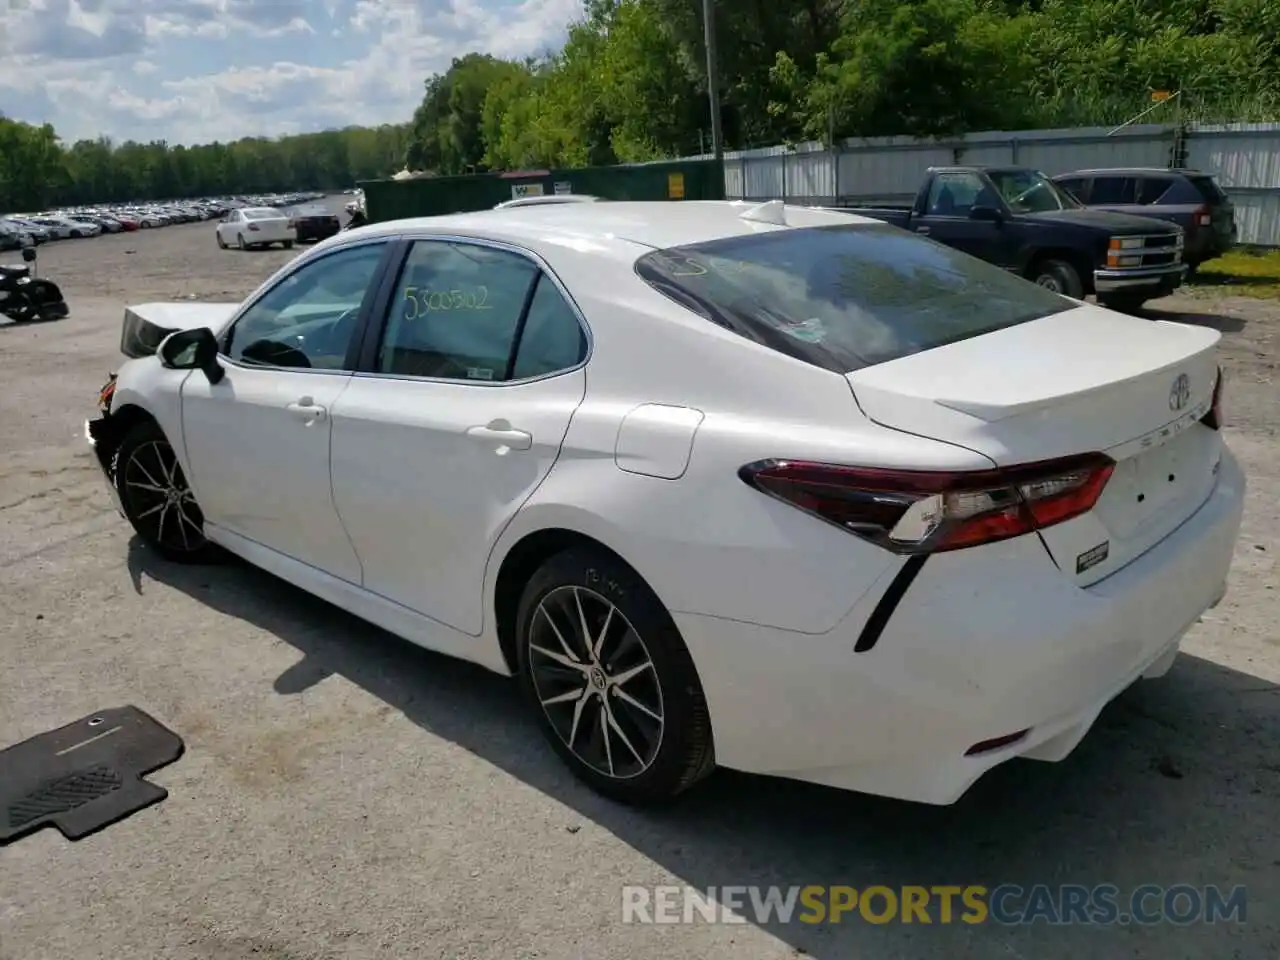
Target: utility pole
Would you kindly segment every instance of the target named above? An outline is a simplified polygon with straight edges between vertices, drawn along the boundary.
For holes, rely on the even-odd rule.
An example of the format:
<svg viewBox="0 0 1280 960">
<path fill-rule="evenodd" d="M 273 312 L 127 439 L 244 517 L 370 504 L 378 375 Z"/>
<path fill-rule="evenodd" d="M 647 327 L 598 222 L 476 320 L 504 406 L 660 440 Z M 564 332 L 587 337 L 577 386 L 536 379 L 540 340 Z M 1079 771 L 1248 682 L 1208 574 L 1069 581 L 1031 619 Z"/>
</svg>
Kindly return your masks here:
<svg viewBox="0 0 1280 960">
<path fill-rule="evenodd" d="M 711 123 L 712 150 L 716 161 L 723 161 L 723 150 L 719 88 L 719 80 L 716 50 L 716 34 L 714 18 L 714 0 L 703 0 L 704 29 L 707 63 L 707 75 Z"/>
</svg>

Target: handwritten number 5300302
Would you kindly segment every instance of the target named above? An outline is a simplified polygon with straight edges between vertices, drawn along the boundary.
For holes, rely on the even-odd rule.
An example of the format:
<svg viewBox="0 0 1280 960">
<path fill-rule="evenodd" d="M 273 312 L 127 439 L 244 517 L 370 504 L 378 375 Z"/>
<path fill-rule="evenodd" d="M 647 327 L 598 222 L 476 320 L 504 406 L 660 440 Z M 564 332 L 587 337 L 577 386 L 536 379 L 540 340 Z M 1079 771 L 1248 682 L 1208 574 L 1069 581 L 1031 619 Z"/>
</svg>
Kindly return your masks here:
<svg viewBox="0 0 1280 960">
<path fill-rule="evenodd" d="M 488 304 L 488 289 L 483 285 L 470 290 L 453 289 L 449 290 L 430 290 L 407 286 L 404 293 L 404 316 L 406 320 L 413 320 L 425 313 L 447 311 L 471 311 L 492 309 L 492 305 Z"/>
</svg>

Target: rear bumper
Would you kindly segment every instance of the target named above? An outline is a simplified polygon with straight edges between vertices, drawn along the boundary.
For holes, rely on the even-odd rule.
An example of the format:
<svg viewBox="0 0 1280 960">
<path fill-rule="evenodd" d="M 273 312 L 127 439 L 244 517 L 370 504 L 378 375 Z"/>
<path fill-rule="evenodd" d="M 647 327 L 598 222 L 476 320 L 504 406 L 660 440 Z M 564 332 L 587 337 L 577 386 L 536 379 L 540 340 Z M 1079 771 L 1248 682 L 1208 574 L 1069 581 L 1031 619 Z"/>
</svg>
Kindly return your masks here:
<svg viewBox="0 0 1280 960">
<path fill-rule="evenodd" d="M 1246 481 L 1234 457 L 1224 451 L 1218 485 L 1200 509 L 1156 547 L 1105 580 L 1081 590 L 1052 564 L 1036 536 L 930 558 L 903 597 L 875 646 L 863 654 L 852 652 L 867 610 L 825 635 L 807 635 L 685 614 L 675 616 L 702 679 L 713 726 L 717 762 L 726 767 L 932 804 L 956 802 L 985 771 L 1016 756 L 1056 762 L 1069 754 L 1089 730 L 1104 707 L 1138 677 L 1160 675 L 1172 665 L 1184 632 L 1222 597 L 1240 525 Z M 1026 730 L 1019 741 L 972 757 L 965 754 L 973 745 Z"/>
<path fill-rule="evenodd" d="M 1180 263 L 1166 266 L 1143 269 L 1119 269 L 1115 270 L 1099 269 L 1094 271 L 1094 286 L 1096 294 L 1103 295 L 1115 293 L 1132 294 L 1146 294 L 1153 298 L 1167 294 L 1181 286 L 1186 274 L 1186 265 Z"/>
</svg>

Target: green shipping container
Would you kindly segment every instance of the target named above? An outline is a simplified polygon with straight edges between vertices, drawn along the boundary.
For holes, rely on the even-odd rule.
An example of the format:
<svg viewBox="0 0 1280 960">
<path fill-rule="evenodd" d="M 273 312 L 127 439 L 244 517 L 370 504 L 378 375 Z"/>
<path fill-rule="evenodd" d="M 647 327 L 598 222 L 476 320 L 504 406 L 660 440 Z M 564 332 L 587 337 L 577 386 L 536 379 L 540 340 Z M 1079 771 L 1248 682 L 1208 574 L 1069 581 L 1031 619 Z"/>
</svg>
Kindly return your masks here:
<svg viewBox="0 0 1280 960">
<path fill-rule="evenodd" d="M 516 197 L 558 194 L 587 194 L 609 200 L 724 200 L 725 196 L 723 164 L 714 160 L 691 160 L 559 170 L 522 171 L 414 179 L 365 181 L 358 184 L 364 191 L 369 222 L 484 210 Z"/>
</svg>

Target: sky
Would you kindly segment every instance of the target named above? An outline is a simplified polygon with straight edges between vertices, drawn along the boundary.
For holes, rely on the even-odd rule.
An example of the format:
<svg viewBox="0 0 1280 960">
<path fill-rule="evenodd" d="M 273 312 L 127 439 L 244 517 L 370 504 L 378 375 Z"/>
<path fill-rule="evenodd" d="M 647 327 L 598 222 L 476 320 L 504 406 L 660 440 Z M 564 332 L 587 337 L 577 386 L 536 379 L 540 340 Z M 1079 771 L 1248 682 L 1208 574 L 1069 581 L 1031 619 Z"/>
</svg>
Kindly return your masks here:
<svg viewBox="0 0 1280 960">
<path fill-rule="evenodd" d="M 0 0 L 0 114 L 33 123 L 52 123 L 64 141 L 99 137 L 192 144 L 254 136 L 278 136 L 357 124 L 407 121 L 422 97 L 424 80 L 468 52 L 480 51 L 503 57 L 520 57 L 558 48 L 583 6 L 582 0 Z"/>
</svg>

